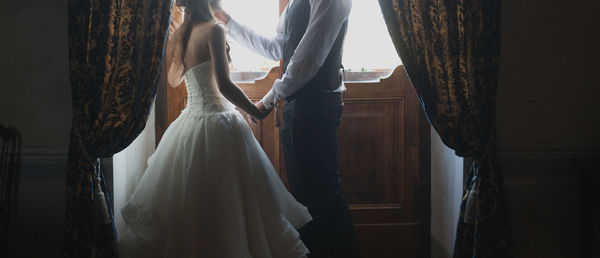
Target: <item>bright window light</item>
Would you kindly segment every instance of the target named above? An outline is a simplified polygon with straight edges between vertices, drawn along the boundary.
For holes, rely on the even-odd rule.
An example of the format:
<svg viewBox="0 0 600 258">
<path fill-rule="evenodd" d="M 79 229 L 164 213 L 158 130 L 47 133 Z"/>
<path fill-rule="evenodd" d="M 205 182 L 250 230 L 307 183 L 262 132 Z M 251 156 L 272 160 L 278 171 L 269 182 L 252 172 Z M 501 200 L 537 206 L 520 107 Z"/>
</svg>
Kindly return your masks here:
<svg viewBox="0 0 600 258">
<path fill-rule="evenodd" d="M 349 20 L 348 30 L 344 48 L 343 64 L 347 72 L 378 72 L 383 75 L 402 63 L 396 52 L 388 32 L 377 0 L 354 0 Z M 261 34 L 268 36 L 274 36 L 279 16 L 279 0 L 222 0 L 223 9 L 239 22 L 248 26 Z M 279 62 L 272 61 L 253 53 L 230 39 L 231 55 L 233 62 L 232 75 L 235 79 L 241 73 L 253 72 L 258 78 L 265 74 L 271 67 L 279 65 Z"/>
<path fill-rule="evenodd" d="M 251 28 L 262 35 L 269 36 L 274 36 L 279 17 L 279 1 L 275 0 L 222 0 L 222 8 L 226 11 L 237 21 Z M 273 67 L 279 65 L 280 62 L 272 61 L 250 51 L 230 38 L 229 43 L 231 47 L 232 68 L 232 72 L 266 72 Z"/>
</svg>

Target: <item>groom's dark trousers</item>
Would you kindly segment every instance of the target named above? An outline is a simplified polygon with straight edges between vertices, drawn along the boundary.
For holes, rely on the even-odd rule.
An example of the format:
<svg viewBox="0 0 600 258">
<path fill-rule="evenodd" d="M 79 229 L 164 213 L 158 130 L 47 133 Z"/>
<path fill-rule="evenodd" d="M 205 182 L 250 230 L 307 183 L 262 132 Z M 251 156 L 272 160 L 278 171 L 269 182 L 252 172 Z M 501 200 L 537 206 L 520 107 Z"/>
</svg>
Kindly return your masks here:
<svg viewBox="0 0 600 258">
<path fill-rule="evenodd" d="M 290 190 L 297 200 L 308 207 L 309 211 L 313 217 L 313 221 L 300 230 L 302 240 L 312 253 L 308 257 L 358 257 L 359 253 L 354 231 L 352 219 L 345 199 L 343 195 L 341 178 L 338 169 L 338 156 L 337 129 L 341 120 L 343 102 L 339 92 L 326 94 L 299 97 L 285 102 L 283 110 L 283 121 L 281 129 L 281 136 Z"/>
</svg>

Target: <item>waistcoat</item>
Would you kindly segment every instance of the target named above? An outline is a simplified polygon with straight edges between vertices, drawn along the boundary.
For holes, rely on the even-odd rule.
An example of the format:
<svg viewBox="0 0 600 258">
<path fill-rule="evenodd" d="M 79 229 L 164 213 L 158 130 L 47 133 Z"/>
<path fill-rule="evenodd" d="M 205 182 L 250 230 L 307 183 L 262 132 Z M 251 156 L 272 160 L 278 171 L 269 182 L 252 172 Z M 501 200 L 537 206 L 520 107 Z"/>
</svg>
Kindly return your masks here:
<svg viewBox="0 0 600 258">
<path fill-rule="evenodd" d="M 345 21 L 342 26 L 332 47 L 325 61 L 316 74 L 310 81 L 299 90 L 286 98 L 289 101 L 300 96 L 324 93 L 328 93 L 338 88 L 342 82 L 342 59 L 343 45 L 346 33 L 348 21 Z M 310 14 L 310 0 L 294 0 L 288 8 L 285 19 L 283 47 L 283 72 L 285 72 L 290 60 L 306 31 L 309 22 Z"/>
</svg>

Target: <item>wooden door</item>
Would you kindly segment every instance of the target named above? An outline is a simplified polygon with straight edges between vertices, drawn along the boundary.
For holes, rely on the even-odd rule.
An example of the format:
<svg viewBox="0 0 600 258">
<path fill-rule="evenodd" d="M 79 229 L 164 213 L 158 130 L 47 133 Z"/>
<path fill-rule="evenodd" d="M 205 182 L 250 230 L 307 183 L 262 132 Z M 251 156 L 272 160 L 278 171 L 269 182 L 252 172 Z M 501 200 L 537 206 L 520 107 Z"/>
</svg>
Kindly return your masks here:
<svg viewBox="0 0 600 258">
<path fill-rule="evenodd" d="M 347 91 L 344 97 L 345 104 L 341 124 L 338 132 L 340 173 L 342 174 L 344 191 L 351 210 L 362 253 L 364 258 L 389 257 L 427 257 L 429 248 L 429 136 L 429 126 L 421 112 L 418 100 L 403 67 L 399 66 L 389 77 L 376 82 L 362 83 L 346 83 Z M 283 155 L 279 139 L 278 121 L 281 117 L 280 109 L 275 109 L 270 116 L 256 124 L 250 123 L 253 132 L 274 165 L 283 181 L 287 184 Z M 158 92 L 166 93 L 165 103 L 157 102 L 157 134 L 178 116 L 185 105 L 186 94 L 184 87 Z M 258 101 L 267 93 L 275 80 L 281 76 L 281 70 L 276 66 L 264 78 L 251 83 L 240 83 L 239 85 L 253 101 Z"/>
<path fill-rule="evenodd" d="M 429 127 L 422 114 L 417 97 L 403 68 L 398 66 L 389 77 L 373 83 L 347 83 L 347 92 L 344 97 L 345 105 L 341 124 L 338 132 L 340 169 L 343 179 L 344 191 L 352 213 L 356 230 L 364 257 L 427 257 L 429 248 L 429 168 Z"/>
</svg>

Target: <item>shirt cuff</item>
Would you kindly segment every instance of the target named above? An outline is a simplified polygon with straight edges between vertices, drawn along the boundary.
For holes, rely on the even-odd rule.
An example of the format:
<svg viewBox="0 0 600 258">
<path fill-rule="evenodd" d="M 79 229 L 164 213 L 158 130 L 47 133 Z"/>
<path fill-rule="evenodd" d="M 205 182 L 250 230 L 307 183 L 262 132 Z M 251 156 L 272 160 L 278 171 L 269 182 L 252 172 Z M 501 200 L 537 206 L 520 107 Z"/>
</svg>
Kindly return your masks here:
<svg viewBox="0 0 600 258">
<path fill-rule="evenodd" d="M 275 93 L 272 88 L 261 100 L 267 110 L 269 110 L 272 108 L 276 101 L 275 98 Z"/>
</svg>

